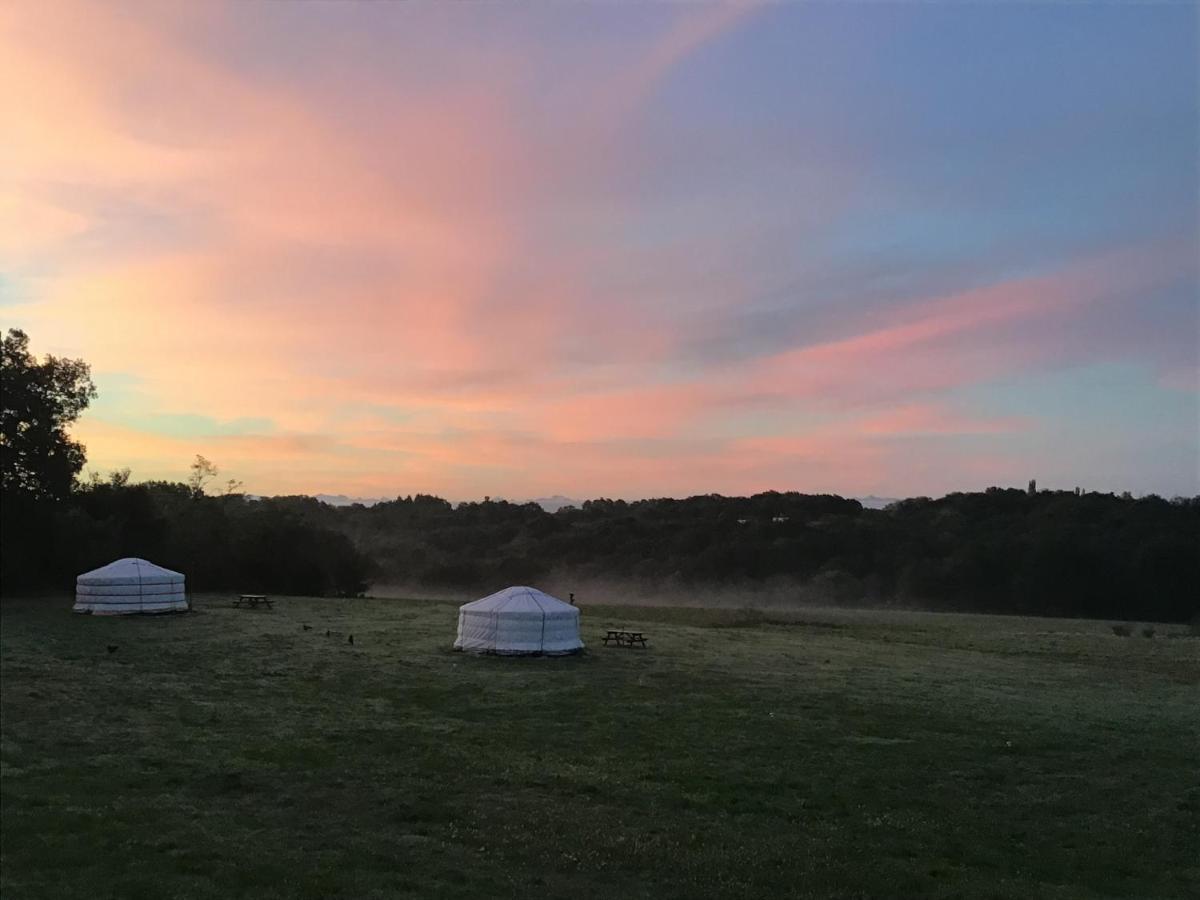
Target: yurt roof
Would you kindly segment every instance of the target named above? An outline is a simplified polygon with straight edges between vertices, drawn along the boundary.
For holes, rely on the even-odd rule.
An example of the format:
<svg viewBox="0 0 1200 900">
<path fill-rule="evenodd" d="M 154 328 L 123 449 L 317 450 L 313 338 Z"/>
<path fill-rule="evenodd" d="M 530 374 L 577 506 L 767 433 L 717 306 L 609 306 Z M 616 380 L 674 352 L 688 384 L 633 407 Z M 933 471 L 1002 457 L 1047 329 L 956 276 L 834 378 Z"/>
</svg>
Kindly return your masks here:
<svg viewBox="0 0 1200 900">
<path fill-rule="evenodd" d="M 123 558 L 78 576 L 77 581 L 86 583 L 91 582 L 120 580 L 151 581 L 178 580 L 182 581 L 184 577 L 181 573 L 170 570 L 140 558 Z"/>
<path fill-rule="evenodd" d="M 577 608 L 537 589 L 527 586 L 511 586 L 465 605 L 461 609 L 476 612 L 507 612 L 514 613 L 531 612 L 554 613 L 577 612 Z"/>
</svg>

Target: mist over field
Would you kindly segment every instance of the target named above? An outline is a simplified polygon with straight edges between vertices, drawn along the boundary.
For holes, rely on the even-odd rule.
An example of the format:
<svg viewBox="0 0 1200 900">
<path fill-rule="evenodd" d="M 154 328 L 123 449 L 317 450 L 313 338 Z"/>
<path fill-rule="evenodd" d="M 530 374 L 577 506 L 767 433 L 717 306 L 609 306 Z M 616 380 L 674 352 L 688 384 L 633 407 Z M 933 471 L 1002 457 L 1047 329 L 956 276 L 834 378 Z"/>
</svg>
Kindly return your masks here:
<svg viewBox="0 0 1200 900">
<path fill-rule="evenodd" d="M 833 583 L 829 578 L 808 579 L 775 578 L 762 582 L 745 582 L 739 585 L 685 584 L 676 579 L 658 581 L 600 577 L 563 571 L 554 571 L 537 580 L 537 587 L 563 600 L 574 593 L 577 604 L 585 614 L 589 606 L 665 607 L 727 609 L 801 609 L 809 607 L 920 609 L 920 604 L 900 604 L 881 597 L 865 599 L 848 595 L 846 586 Z M 466 602 L 491 593 L 487 588 L 453 588 L 416 582 L 380 582 L 369 585 L 367 594 L 372 597 L 394 599 L 423 599 Z"/>
</svg>

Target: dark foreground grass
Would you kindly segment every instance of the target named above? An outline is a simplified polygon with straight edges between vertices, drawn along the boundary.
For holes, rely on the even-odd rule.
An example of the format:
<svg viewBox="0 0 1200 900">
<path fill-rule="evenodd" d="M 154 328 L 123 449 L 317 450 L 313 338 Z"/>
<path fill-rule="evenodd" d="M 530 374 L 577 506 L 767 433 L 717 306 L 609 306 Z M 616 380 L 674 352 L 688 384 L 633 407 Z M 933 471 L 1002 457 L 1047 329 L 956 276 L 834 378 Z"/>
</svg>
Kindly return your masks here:
<svg viewBox="0 0 1200 900">
<path fill-rule="evenodd" d="M 1113 636 L 1108 623 L 895 614 L 812 612 L 754 620 L 729 612 L 585 608 L 586 655 L 563 659 L 472 658 L 449 652 L 456 610 L 445 604 L 284 599 L 273 612 L 233 610 L 225 599 L 200 597 L 196 614 L 166 618 L 107 619 L 72 616 L 66 597 L 2 603 L 3 853 L 0 885 L 4 898 L 560 897 L 564 898 L 953 897 L 1194 897 L 1200 894 L 1200 640 Z M 643 627 L 652 642 L 648 651 L 601 648 L 599 637 L 609 626 Z"/>
</svg>

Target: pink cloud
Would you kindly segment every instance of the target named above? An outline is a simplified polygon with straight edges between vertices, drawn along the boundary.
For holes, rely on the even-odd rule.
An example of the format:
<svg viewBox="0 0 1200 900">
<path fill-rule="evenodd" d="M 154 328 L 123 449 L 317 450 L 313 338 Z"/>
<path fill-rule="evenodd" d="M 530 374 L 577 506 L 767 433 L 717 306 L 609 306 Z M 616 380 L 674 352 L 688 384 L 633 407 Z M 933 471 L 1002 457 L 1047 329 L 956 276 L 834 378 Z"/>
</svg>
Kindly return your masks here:
<svg viewBox="0 0 1200 900">
<path fill-rule="evenodd" d="M 1181 264 L 1181 247 L 1173 243 L 1124 250 L 1067 267 L 1051 274 L 1005 282 L 885 311 L 886 320 L 859 324 L 866 327 L 850 337 L 786 351 L 759 362 L 749 380 L 755 391 L 793 398 L 810 398 L 829 405 L 876 402 L 910 394 L 973 384 L 1053 358 L 1059 350 L 1058 335 L 1083 308 L 1124 292 L 1143 290 L 1177 277 Z"/>
<path fill-rule="evenodd" d="M 689 56 L 739 25 L 748 17 L 764 7 L 755 0 L 721 0 L 717 2 L 695 4 L 629 68 L 618 74 L 602 103 L 601 119 L 614 124 L 625 122 L 669 73 Z"/>
</svg>

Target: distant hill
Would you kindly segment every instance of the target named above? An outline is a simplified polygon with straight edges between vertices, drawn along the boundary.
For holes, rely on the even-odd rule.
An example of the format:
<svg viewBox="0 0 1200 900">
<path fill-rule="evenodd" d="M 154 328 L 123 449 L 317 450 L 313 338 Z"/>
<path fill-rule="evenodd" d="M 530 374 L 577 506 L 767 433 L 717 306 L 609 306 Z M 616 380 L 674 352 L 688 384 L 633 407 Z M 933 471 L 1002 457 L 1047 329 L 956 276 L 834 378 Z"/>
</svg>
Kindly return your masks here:
<svg viewBox="0 0 1200 900">
<path fill-rule="evenodd" d="M 861 503 L 864 508 L 873 509 L 882 509 L 893 503 L 899 502 L 899 498 L 893 498 L 879 497 L 872 495 L 855 498 Z"/>
<path fill-rule="evenodd" d="M 343 494 L 332 495 L 326 494 L 318 494 L 313 497 L 322 502 L 335 507 L 349 506 L 357 503 L 366 506 L 372 506 L 378 503 L 385 502 L 386 498 L 373 498 L 349 497 Z"/>
<path fill-rule="evenodd" d="M 532 500 L 548 512 L 555 512 L 559 509 L 568 506 L 581 507 L 583 501 L 559 495 L 555 495 L 547 498 L 539 498 Z M 882 509 L 893 503 L 899 502 L 900 498 L 880 497 L 873 495 L 854 498 L 858 500 L 864 508 L 873 509 Z"/>
<path fill-rule="evenodd" d="M 559 495 L 555 495 L 547 498 L 536 498 L 532 502 L 536 503 L 549 512 L 555 512 L 559 509 L 568 506 L 581 507 L 583 501 Z M 881 497 L 873 495 L 855 498 L 861 503 L 864 508 L 873 509 L 882 509 L 893 503 L 899 502 L 899 498 Z"/>
<path fill-rule="evenodd" d="M 552 513 L 564 507 L 568 506 L 581 507 L 582 501 L 570 498 L 560 495 L 554 495 L 547 498 L 536 498 L 532 502 L 536 503 L 548 512 Z"/>
<path fill-rule="evenodd" d="M 344 507 L 358 503 L 369 507 L 392 498 L 349 497 L 343 494 L 316 494 L 314 498 L 333 507 Z M 553 495 L 549 497 L 512 501 L 519 504 L 529 502 L 535 503 L 551 514 L 567 506 L 581 507 L 584 501 L 561 495 Z M 882 509 L 891 504 L 897 502 L 899 498 L 881 497 L 871 495 L 855 498 L 867 509 Z"/>
<path fill-rule="evenodd" d="M 336 507 L 344 507 L 359 503 L 367 507 L 386 502 L 394 498 L 352 497 L 342 494 L 318 494 L 312 496 L 323 503 Z M 547 511 L 552 513 L 566 506 L 581 506 L 583 501 L 578 500 L 559 495 L 555 495 L 550 497 L 527 500 L 519 500 L 511 501 L 520 504 L 532 502 L 537 504 Z M 505 498 L 495 497 L 494 500 L 501 500 Z"/>
</svg>

